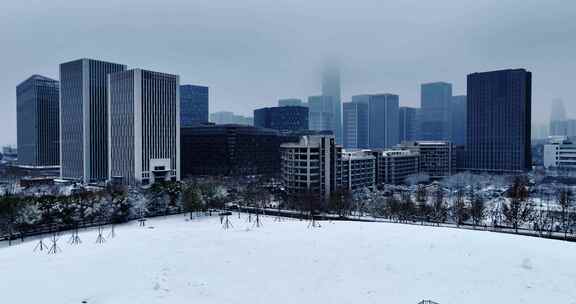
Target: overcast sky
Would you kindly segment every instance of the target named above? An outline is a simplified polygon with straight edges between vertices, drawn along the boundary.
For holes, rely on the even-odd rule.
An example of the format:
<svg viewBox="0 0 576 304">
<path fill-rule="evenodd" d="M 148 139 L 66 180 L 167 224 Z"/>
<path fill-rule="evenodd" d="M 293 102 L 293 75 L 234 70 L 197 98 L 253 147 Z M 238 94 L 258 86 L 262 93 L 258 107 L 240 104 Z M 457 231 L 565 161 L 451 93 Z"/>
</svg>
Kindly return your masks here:
<svg viewBox="0 0 576 304">
<path fill-rule="evenodd" d="M 0 144 L 16 144 L 15 86 L 33 73 L 58 78 L 58 63 L 84 57 L 100 59 L 158 71 L 180 74 L 182 83 L 209 85 L 211 91 L 209 111 L 230 110 L 248 116 L 254 108 L 276 104 L 277 99 L 289 97 L 305 98 L 320 93 L 319 68 L 325 56 L 337 56 L 341 60 L 343 101 L 348 101 L 351 95 L 366 93 L 395 93 L 400 95 L 401 104 L 419 106 L 420 83 L 445 80 L 454 84 L 454 94 L 465 94 L 467 73 L 508 68 L 526 68 L 533 72 L 533 122 L 548 120 L 551 101 L 556 98 L 563 98 L 569 116 L 576 116 L 575 92 L 576 76 L 576 0 L 439 0 L 433 1 L 411 0 L 361 0 L 347 1 L 325 0 L 167 0 L 157 1 L 135 0 L 124 1 L 116 0 L 81 1 L 75 0 L 1 0 L 0 8 Z"/>
</svg>

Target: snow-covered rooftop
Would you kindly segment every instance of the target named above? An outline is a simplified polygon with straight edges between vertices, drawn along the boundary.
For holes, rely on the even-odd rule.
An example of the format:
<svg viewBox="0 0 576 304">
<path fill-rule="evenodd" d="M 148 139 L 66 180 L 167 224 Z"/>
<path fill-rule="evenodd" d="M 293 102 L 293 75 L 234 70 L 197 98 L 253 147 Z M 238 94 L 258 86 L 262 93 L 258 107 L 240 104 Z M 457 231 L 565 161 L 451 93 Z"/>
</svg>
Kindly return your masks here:
<svg viewBox="0 0 576 304">
<path fill-rule="evenodd" d="M 32 251 L 38 240 L 33 240 L 11 247 L 0 248 L 0 285 L 2 289 L 2 303 L 85 303 L 92 304 L 115 303 L 281 303 L 381 303 L 414 304 L 424 299 L 430 299 L 442 304 L 457 303 L 574 303 L 576 296 L 576 268 L 574 262 L 576 247 L 574 243 L 483 232 L 395 224 L 344 222 L 321 222 L 322 228 L 307 228 L 307 222 L 292 220 L 275 222 L 273 218 L 263 218 L 263 227 L 257 228 L 234 215 L 230 218 L 234 227 L 223 231 L 219 218 L 207 218 L 188 221 L 181 215 L 148 220 L 146 229 L 133 222 L 116 228 L 116 237 L 101 244 L 95 244 L 97 234 L 95 230 L 80 232 L 82 244 L 78 246 L 67 244 L 69 236 L 61 235 L 59 243 L 62 251 L 55 255 Z"/>
</svg>

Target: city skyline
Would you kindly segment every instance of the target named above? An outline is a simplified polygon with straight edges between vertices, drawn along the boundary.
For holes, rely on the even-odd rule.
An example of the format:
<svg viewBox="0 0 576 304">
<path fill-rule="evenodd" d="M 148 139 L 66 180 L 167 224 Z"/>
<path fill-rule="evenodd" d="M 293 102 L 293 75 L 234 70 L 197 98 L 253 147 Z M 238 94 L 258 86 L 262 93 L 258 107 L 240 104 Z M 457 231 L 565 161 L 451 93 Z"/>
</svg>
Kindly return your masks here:
<svg viewBox="0 0 576 304">
<path fill-rule="evenodd" d="M 5 70 L 0 77 L 0 100 L 2 107 L 0 117 L 7 127 L 0 134 L 0 144 L 16 144 L 15 95 L 14 86 L 31 75 L 38 74 L 57 79 L 59 63 L 79 58 L 92 58 L 146 68 L 182 75 L 182 82 L 210 86 L 212 111 L 230 110 L 247 116 L 255 108 L 275 105 L 278 99 L 288 97 L 305 98 L 321 92 L 320 68 L 323 57 L 334 55 L 340 58 L 342 69 L 342 102 L 349 101 L 352 95 L 390 91 L 401 95 L 400 106 L 415 106 L 419 104 L 419 85 L 426 82 L 445 81 L 454 84 L 453 95 L 465 94 L 466 89 L 466 75 L 470 73 L 510 68 L 522 67 L 534 72 L 534 123 L 548 120 L 551 100 L 559 97 L 566 101 L 569 115 L 575 112 L 569 74 L 576 66 L 569 58 L 574 45 L 568 34 L 576 25 L 568 13 L 576 4 L 566 3 L 559 5 L 520 2 L 500 3 L 492 1 L 464 5 L 454 1 L 438 4 L 420 4 L 426 8 L 414 13 L 410 4 L 381 4 L 372 1 L 350 4 L 331 4 L 334 10 L 328 15 L 319 3 L 301 3 L 297 5 L 281 1 L 273 8 L 260 1 L 250 1 L 242 6 L 204 3 L 196 5 L 173 1 L 160 4 L 146 3 L 139 9 L 138 18 L 161 15 L 159 26 L 152 29 L 144 23 L 135 22 L 131 13 L 134 5 L 102 1 L 87 10 L 82 4 L 59 0 L 50 5 L 61 9 L 49 18 L 41 8 L 17 3 L 1 4 L 6 16 L 0 22 L 4 32 L 1 39 L 4 55 L 0 61 Z M 172 31 L 172 27 L 189 30 L 190 43 L 172 35 L 161 35 Z M 98 25 L 109 13 L 115 16 L 128 16 L 120 24 Z M 393 12 L 394 18 L 385 21 L 377 12 L 384 11 Z M 41 38 L 48 27 L 53 34 L 48 40 Z M 290 27 L 275 21 L 293 18 Z M 378 37 L 365 35 L 375 28 L 379 29 Z M 230 22 L 214 22 L 215 18 L 227 16 Z M 365 42 L 371 42 L 370 50 L 357 48 Z M 383 43 L 381 36 L 398 43 L 392 44 Z M 27 25 L 30 17 L 35 21 L 33 29 Z M 389 25 L 401 23 L 401 32 Z M 149 46 L 150 37 L 154 37 L 157 46 Z M 456 16 L 450 13 L 452 8 L 461 12 Z M 319 21 L 319 26 L 310 27 L 311 22 Z M 172 25 L 161 25 L 169 19 Z M 164 52 L 171 56 L 157 56 Z M 498 48 L 487 48 L 497 43 Z M 42 44 L 42 49 L 32 46 Z"/>
</svg>

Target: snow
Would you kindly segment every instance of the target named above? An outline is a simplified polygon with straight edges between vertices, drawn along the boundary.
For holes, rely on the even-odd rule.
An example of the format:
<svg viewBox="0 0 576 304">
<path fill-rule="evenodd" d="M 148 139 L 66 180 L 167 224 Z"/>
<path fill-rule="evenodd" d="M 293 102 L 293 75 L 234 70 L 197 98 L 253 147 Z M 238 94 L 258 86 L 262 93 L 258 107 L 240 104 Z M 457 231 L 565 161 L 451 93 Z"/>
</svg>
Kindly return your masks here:
<svg viewBox="0 0 576 304">
<path fill-rule="evenodd" d="M 225 231 L 216 217 L 186 221 L 183 215 L 148 220 L 146 229 L 136 222 L 116 227 L 116 237 L 96 245 L 97 230 L 83 231 L 79 235 L 83 243 L 79 246 L 67 245 L 68 235 L 62 235 L 59 242 L 62 251 L 55 255 L 32 251 L 38 240 L 32 240 L 15 246 L 0 248 L 0 285 L 3 303 L 145 303 L 400 303 L 414 304 L 424 299 L 430 299 L 442 304 L 481 303 L 576 303 L 576 244 L 557 241 L 486 232 L 395 224 L 347 222 L 321 222 L 322 228 L 308 228 L 306 222 L 294 220 L 274 221 L 272 217 L 263 219 L 263 227 L 255 228 L 235 214 L 230 217 L 234 228 Z"/>
</svg>

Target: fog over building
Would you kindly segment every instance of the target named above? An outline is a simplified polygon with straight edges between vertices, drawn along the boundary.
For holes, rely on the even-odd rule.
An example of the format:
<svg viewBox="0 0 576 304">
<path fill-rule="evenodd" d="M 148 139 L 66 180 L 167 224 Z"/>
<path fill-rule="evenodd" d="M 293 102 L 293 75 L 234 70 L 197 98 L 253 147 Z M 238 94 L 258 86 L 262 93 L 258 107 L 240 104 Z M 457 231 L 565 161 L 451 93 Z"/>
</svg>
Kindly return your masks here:
<svg viewBox="0 0 576 304">
<path fill-rule="evenodd" d="M 568 130 L 569 126 L 568 125 L 566 113 L 566 109 L 562 100 L 563 99 L 554 99 L 552 102 L 551 108 L 549 128 L 549 132 L 551 136 L 568 136 Z"/>
</svg>

